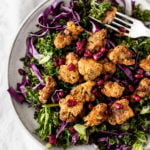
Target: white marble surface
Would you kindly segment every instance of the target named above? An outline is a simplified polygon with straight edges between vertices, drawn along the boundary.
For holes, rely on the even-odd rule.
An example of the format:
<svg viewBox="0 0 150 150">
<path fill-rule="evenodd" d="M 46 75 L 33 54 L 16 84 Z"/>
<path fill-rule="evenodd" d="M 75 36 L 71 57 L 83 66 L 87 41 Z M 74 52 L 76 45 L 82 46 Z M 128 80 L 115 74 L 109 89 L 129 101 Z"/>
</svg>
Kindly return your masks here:
<svg viewBox="0 0 150 150">
<path fill-rule="evenodd" d="M 9 56 L 12 44 L 15 37 L 17 33 L 19 27 L 21 23 L 28 14 L 39 4 L 46 0 L 0 0 L 0 150 L 44 150 L 45 148 L 40 146 L 37 142 L 29 136 L 29 134 L 24 128 L 21 124 L 11 103 L 10 98 L 6 90 L 7 90 L 8 86 L 7 82 L 7 69 Z M 150 4 L 150 0 L 147 0 L 147 4 L 145 6 L 148 8 L 150 8 L 148 4 Z M 144 2 L 143 0 L 142 3 Z"/>
</svg>

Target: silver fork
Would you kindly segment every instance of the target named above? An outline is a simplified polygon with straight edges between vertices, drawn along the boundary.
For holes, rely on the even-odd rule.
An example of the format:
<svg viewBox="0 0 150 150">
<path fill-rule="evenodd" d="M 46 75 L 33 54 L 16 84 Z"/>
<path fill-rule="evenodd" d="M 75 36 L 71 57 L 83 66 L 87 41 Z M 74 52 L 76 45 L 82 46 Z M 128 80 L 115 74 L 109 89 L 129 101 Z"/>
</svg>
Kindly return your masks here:
<svg viewBox="0 0 150 150">
<path fill-rule="evenodd" d="M 122 32 L 120 30 L 120 28 L 123 28 L 124 30 L 124 35 L 127 36 L 134 38 L 143 37 L 150 37 L 150 29 L 147 28 L 144 24 L 144 23 L 134 18 L 128 16 L 119 12 L 117 12 L 115 17 L 111 23 L 112 24 L 105 24 L 105 26 L 110 28 L 118 32 Z M 95 18 L 90 16 L 90 18 L 91 18 L 96 21 L 102 23 L 100 20 L 96 19 Z"/>
</svg>

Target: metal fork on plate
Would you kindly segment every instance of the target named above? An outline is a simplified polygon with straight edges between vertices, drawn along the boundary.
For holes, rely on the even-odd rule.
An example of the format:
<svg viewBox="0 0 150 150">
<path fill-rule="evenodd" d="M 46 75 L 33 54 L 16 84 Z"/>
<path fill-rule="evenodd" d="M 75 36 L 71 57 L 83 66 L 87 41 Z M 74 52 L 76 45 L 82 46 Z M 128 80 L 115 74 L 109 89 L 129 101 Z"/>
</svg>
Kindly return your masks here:
<svg viewBox="0 0 150 150">
<path fill-rule="evenodd" d="M 111 23 L 110 24 L 106 24 L 104 25 L 118 32 L 120 32 L 120 28 L 124 29 L 124 35 L 127 36 L 134 38 L 143 37 L 150 37 L 150 29 L 145 26 L 144 23 L 134 18 L 128 16 L 119 12 L 117 12 L 115 17 Z M 92 19 L 97 21 L 98 22 L 102 23 L 101 21 L 90 16 L 91 19 L 92 17 Z"/>
</svg>

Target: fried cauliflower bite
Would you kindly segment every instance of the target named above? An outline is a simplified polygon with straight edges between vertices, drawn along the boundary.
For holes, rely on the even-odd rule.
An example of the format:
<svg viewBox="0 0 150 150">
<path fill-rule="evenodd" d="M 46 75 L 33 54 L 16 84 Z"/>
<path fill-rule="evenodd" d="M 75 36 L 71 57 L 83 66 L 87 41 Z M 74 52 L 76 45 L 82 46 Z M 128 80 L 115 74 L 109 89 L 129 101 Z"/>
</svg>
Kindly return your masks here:
<svg viewBox="0 0 150 150">
<path fill-rule="evenodd" d="M 79 72 L 82 76 L 83 75 L 85 80 L 93 80 L 99 76 L 102 72 L 102 65 L 94 60 L 95 59 L 89 58 L 81 58 L 78 63 L 78 66 Z"/>
<path fill-rule="evenodd" d="M 105 29 L 103 29 L 99 31 L 94 33 L 89 37 L 87 42 L 86 49 L 91 50 L 89 51 L 95 52 L 100 50 L 100 48 L 105 47 L 106 42 L 107 30 Z"/>
<path fill-rule="evenodd" d="M 141 60 L 139 64 L 140 68 L 141 68 L 145 71 L 150 72 L 150 56 L 149 54 L 146 58 Z"/>
<path fill-rule="evenodd" d="M 94 93 L 93 95 L 92 92 L 92 88 L 95 86 L 96 82 L 92 81 L 88 81 L 86 82 L 78 85 L 73 89 L 71 91 L 71 95 L 72 95 L 77 99 L 83 102 L 84 103 L 85 102 L 94 101 L 95 99 Z"/>
<path fill-rule="evenodd" d="M 68 23 L 67 21 L 67 28 L 63 31 L 65 32 L 62 32 L 58 33 L 58 34 L 55 39 L 54 42 L 55 47 L 58 48 L 64 48 L 66 46 L 71 44 L 72 40 L 76 40 L 77 39 L 79 34 L 83 31 L 83 28 L 80 26 L 76 26 L 74 22 L 73 21 L 69 21 Z"/>
<path fill-rule="evenodd" d="M 104 84 L 104 86 L 101 90 L 102 93 L 108 97 L 112 97 L 117 98 L 121 97 L 125 89 L 125 87 L 121 86 L 116 82 L 108 81 L 107 80 Z"/>
<path fill-rule="evenodd" d="M 111 125 L 122 124 L 127 120 L 132 117 L 134 116 L 134 112 L 133 111 L 130 107 L 129 105 L 129 101 L 125 99 L 120 99 L 122 100 L 118 100 L 114 103 L 112 105 L 110 109 L 110 112 L 108 116 L 108 121 Z"/>
<path fill-rule="evenodd" d="M 103 66 L 102 73 L 104 74 L 108 73 L 113 74 L 116 72 L 116 65 L 112 62 L 110 61 L 106 58 L 104 59 L 100 61 L 99 61 L 102 65 Z"/>
<path fill-rule="evenodd" d="M 89 114 L 82 119 L 86 122 L 85 125 L 86 126 L 93 126 L 98 125 L 105 121 L 107 118 L 107 104 L 103 103 L 101 103 L 99 104 L 94 107 L 93 108 Z"/>
<path fill-rule="evenodd" d="M 84 103 L 74 98 L 75 97 L 71 95 L 67 95 L 66 98 L 60 99 L 59 103 L 60 109 L 59 116 L 60 120 L 68 122 L 74 122 L 78 116 L 78 115 L 82 113 Z M 76 103 L 74 106 L 68 106 L 68 100 L 72 100 L 77 102 Z"/>
<path fill-rule="evenodd" d="M 105 14 L 105 18 L 104 16 L 103 23 L 106 24 L 110 24 L 115 17 L 116 16 L 117 8 L 112 6 L 110 11 L 109 9 Z"/>
<path fill-rule="evenodd" d="M 55 88 L 56 84 L 56 83 L 52 76 L 47 76 L 45 79 L 46 84 L 45 85 L 43 89 L 39 90 L 39 101 L 44 104 L 46 103 L 50 95 L 51 95 Z"/>
<path fill-rule="evenodd" d="M 146 78 L 143 78 L 140 82 L 137 88 L 131 98 L 135 98 L 133 97 L 136 96 L 136 95 L 142 97 L 150 96 L 150 79 Z"/>
<path fill-rule="evenodd" d="M 58 77 L 59 79 L 64 81 L 65 82 L 72 84 L 73 84 L 79 81 L 80 76 L 79 74 L 78 67 L 78 63 L 77 65 L 78 61 L 78 57 L 75 53 L 71 52 L 72 53 L 68 53 L 66 57 L 66 65 L 61 65 L 59 70 L 58 73 L 59 74 Z M 73 64 L 75 68 L 71 71 L 68 69 L 68 65 L 70 64 Z"/>
<path fill-rule="evenodd" d="M 118 64 L 131 65 L 135 64 L 135 60 L 133 58 L 132 60 L 132 55 L 130 51 L 126 48 L 127 47 L 123 45 L 119 45 L 113 49 L 109 50 L 108 55 L 109 60 L 116 64 Z"/>
</svg>

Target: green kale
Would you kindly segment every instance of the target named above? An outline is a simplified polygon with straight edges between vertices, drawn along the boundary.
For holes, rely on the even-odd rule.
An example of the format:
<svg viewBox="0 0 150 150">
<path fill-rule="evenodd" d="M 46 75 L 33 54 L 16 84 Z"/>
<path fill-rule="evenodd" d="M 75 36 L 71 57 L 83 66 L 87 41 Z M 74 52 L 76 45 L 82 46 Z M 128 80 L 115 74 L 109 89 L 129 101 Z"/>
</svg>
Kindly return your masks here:
<svg viewBox="0 0 150 150">
<path fill-rule="evenodd" d="M 133 11 L 133 17 L 134 17 L 140 20 L 145 21 L 150 21 L 150 10 L 141 10 L 141 5 L 139 4 L 137 5 L 136 5 Z"/>
<path fill-rule="evenodd" d="M 111 4 L 109 1 L 105 1 L 101 3 L 95 3 L 95 0 L 92 0 L 91 4 L 91 8 L 89 16 L 91 16 L 99 20 L 103 20 L 104 15 L 105 17 L 105 12 L 110 9 L 111 5 Z"/>
</svg>

